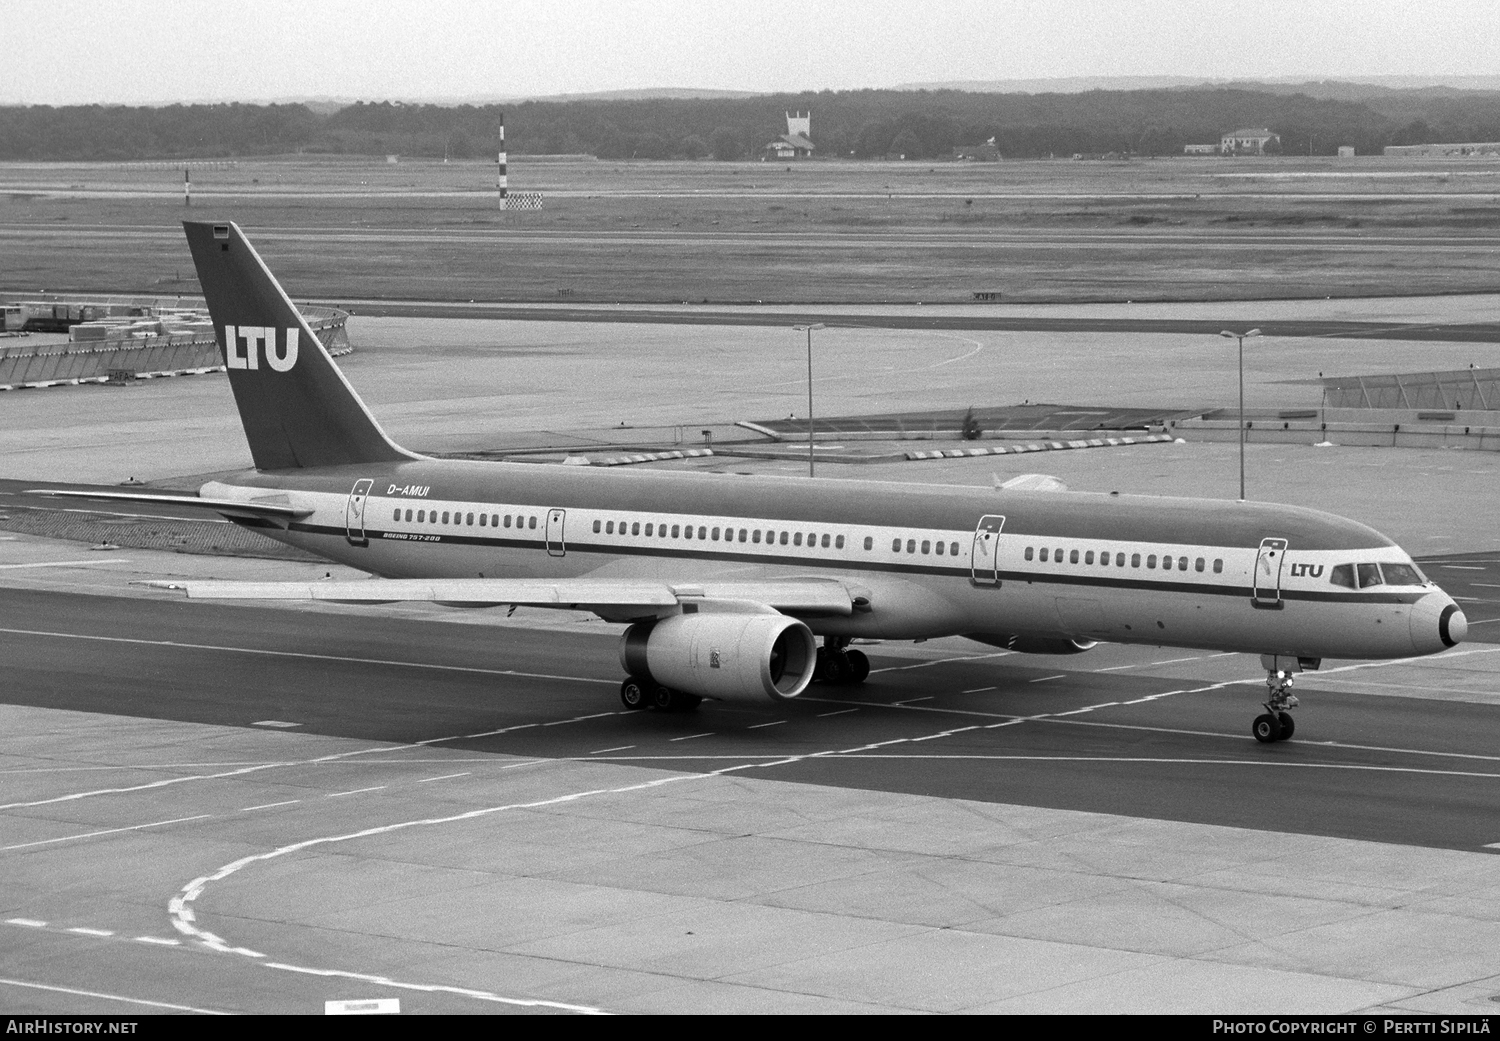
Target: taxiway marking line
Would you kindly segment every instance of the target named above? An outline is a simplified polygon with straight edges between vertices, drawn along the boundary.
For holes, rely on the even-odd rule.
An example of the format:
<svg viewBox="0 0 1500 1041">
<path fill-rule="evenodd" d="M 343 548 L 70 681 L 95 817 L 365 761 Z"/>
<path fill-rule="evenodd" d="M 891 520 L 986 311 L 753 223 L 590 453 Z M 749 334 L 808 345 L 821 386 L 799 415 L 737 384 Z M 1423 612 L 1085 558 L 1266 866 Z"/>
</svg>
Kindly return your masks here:
<svg viewBox="0 0 1500 1041">
<path fill-rule="evenodd" d="M 491 669 L 417 662 L 274 650 L 269 649 L 188 643 L 176 641 L 103 636 L 53 631 L 0 628 L 0 633 L 100 642 L 234 653 L 272 657 L 398 667 L 435 671 L 523 678 L 616 685 L 616 681 L 588 677 L 524 672 L 515 670 Z"/>
<path fill-rule="evenodd" d="M 413 819 L 342 834 L 308 839 L 235 860 L 212 873 L 190 881 L 170 900 L 168 909 L 175 929 L 217 951 L 243 952 L 243 948 L 233 948 L 215 934 L 197 925 L 192 905 L 208 887 L 252 865 L 277 859 L 306 849 L 420 827 L 439 826 L 473 820 L 503 812 L 557 806 L 600 796 L 619 795 L 653 789 L 684 781 L 712 778 L 752 769 L 769 769 L 813 759 L 855 755 L 912 741 L 905 737 L 844 749 L 830 749 L 747 763 L 742 761 L 704 773 L 683 773 L 617 787 L 577 791 L 530 802 L 483 807 L 444 817 Z M 1155 695 L 1152 699 L 1186 693 L 1197 693 L 1259 682 L 1255 678 L 1219 682 L 1200 688 L 1170 691 Z M 374 980 L 364 975 L 261 962 L 292 971 Z M 473 994 L 479 998 L 513 1004 L 532 1003 L 495 995 Z M 1020 717 L 984 727 L 1008 726 L 1038 717 Z M 381 981 L 392 986 L 406 986 L 417 990 L 432 989 L 422 985 Z M 953 711 L 936 708 L 907 706 L 902 711 Z M 1070 725 L 1113 725 L 1067 720 Z M 454 988 L 435 988 L 452 993 L 472 993 Z M 578 1006 L 565 1006 L 574 1011 L 597 1011 Z M 1500 646 L 1475 652 L 1500 651 Z M 958 728 L 949 733 L 963 732 L 972 728 Z M 851 707 L 829 715 L 857 710 Z M 875 702 L 872 707 L 892 707 Z M 540 1003 L 555 1007 L 565 1007 L 554 1003 Z M 1393 663 L 1372 663 L 1374 667 Z M 1398 771 L 1406 768 L 1385 768 Z"/>
<path fill-rule="evenodd" d="M 223 1011 L 129 997 L 125 996 L 45 984 L 8 978 L 0 978 L 0 985 L 5 985 L 79 996 L 103 999 L 154 1008 L 210 1015 L 223 1016 L 232 1014 Z"/>
<path fill-rule="evenodd" d="M 1057 674 L 1054 675 L 1036 678 L 1029 681 L 1031 683 L 1036 683 L 1065 678 L 1067 674 Z"/>
<path fill-rule="evenodd" d="M 752 725 L 746 728 L 749 729 L 758 729 L 785 724 L 788 720 L 777 720 L 775 721 Z"/>
<path fill-rule="evenodd" d="M 137 942 L 165 946 L 181 946 L 181 941 L 174 938 L 167 938 L 148 936 L 138 936 L 133 939 Z"/>
<path fill-rule="evenodd" d="M 145 829 L 208 818 L 213 814 L 202 814 L 193 816 L 138 825 L 96 831 L 1 847 L 0 852 L 12 851 L 113 834 Z"/>
<path fill-rule="evenodd" d="M 996 686 L 990 686 L 986 687 L 976 688 L 962 691 L 963 694 L 968 694 L 991 691 L 998 689 Z"/>
<path fill-rule="evenodd" d="M 129 558 L 109 558 L 105 557 L 88 560 L 35 562 L 27 563 L 0 564 L 0 570 L 13 570 L 64 567 L 72 567 L 123 564 L 134 563 Z"/>
<path fill-rule="evenodd" d="M 1210 765 L 1318 769 L 1425 775 L 1500 780 L 1500 772 L 1448 770 L 1414 767 L 1306 762 L 1263 759 L 1219 759 L 1211 758 L 1035 755 L 1016 755 L 972 753 L 932 754 L 881 753 L 873 751 L 878 745 L 870 745 L 863 748 L 832 753 L 814 753 L 802 758 L 840 759 L 1026 762 L 1077 762 L 1132 763 L 1158 765 Z M 642 755 L 609 757 L 610 761 L 631 762 L 671 762 L 736 760 L 744 757 L 720 755 Z M 969 730 L 988 728 L 975 726 L 921 737 L 881 743 L 885 745 L 900 743 L 915 743 Z M 779 764 L 774 763 L 746 763 L 740 769 L 755 769 Z"/>
<path fill-rule="evenodd" d="M 423 748 L 433 745 L 479 738 L 537 726 L 541 724 L 524 724 L 517 726 L 472 734 L 448 735 L 404 744 L 380 745 L 301 760 L 274 761 L 246 766 L 219 773 L 190 775 L 185 777 L 171 778 L 135 786 L 92 790 L 37 800 L 0 805 L 0 811 L 54 804 L 102 795 L 124 794 L 195 781 L 225 779 L 277 768 L 324 765 L 342 765 L 339 761 L 361 756 Z M 503 770 L 536 764 L 547 760 L 528 760 L 499 767 Z M 377 760 L 377 762 L 402 763 L 404 760 Z M 594 716 L 585 716 L 578 719 L 597 718 Z"/>
<path fill-rule="evenodd" d="M 672 742 L 684 741 L 709 736 L 713 736 L 713 732 L 706 732 L 702 733 L 676 737 L 668 739 Z"/>
<path fill-rule="evenodd" d="M 46 921 L 22 918 L 12 918 L 6 920 L 6 924 L 34 928 L 44 928 L 48 925 Z"/>
<path fill-rule="evenodd" d="M 297 799 L 283 801 L 267 804 L 263 804 L 242 808 L 239 812 L 247 812 L 296 804 L 303 800 Z"/>
<path fill-rule="evenodd" d="M 383 790 L 389 786 L 382 785 L 334 793 L 329 793 L 324 796 L 326 798 L 334 798 L 374 791 Z"/>
<path fill-rule="evenodd" d="M 69 927 L 64 931 L 77 934 L 103 938 L 113 937 L 113 931 L 87 927 Z"/>
<path fill-rule="evenodd" d="M 825 718 L 859 711 L 859 708 L 850 708 L 841 710 L 818 714 L 817 718 Z M 826 699 L 814 699 L 817 700 L 828 700 Z"/>
<path fill-rule="evenodd" d="M 588 753 L 590 755 L 601 755 L 609 752 L 624 751 L 632 749 L 638 746 L 633 745 L 629 746 L 619 746 L 598 750 Z"/>
<path fill-rule="evenodd" d="M 472 771 L 458 773 L 424 778 L 420 779 L 414 783 L 424 783 L 449 779 L 454 779 L 471 775 Z"/>
</svg>

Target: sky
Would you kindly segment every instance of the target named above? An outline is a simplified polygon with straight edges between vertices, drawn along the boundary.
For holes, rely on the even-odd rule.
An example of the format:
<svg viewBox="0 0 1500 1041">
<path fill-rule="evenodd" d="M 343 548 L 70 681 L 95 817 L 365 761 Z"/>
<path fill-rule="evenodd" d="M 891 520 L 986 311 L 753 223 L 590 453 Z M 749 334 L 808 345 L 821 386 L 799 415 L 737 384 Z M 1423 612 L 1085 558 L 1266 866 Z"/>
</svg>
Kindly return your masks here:
<svg viewBox="0 0 1500 1041">
<path fill-rule="evenodd" d="M 495 99 L 667 87 L 770 92 L 888 87 L 916 82 L 1103 76 L 1184 76 L 1226 78 L 1488 75 L 1500 74 L 1500 4 L 1492 0 L 876 0 L 696 0 L 507 0 L 358 0 L 257 0 L 247 3 L 177 0 L 0 0 L 6 59 L 0 63 L 0 104 L 161 103 L 322 97 L 367 100 Z"/>
</svg>

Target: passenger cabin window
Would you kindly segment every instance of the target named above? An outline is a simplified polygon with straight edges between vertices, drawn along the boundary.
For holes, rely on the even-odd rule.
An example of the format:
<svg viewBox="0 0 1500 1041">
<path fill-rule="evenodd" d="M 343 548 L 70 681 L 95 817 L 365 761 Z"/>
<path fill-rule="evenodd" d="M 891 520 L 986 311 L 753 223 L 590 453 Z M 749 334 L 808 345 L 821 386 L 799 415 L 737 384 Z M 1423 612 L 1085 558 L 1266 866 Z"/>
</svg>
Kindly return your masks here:
<svg viewBox="0 0 1500 1041">
<path fill-rule="evenodd" d="M 1222 573 L 1223 569 L 1223 562 L 1222 558 L 1216 558 L 1213 567 L 1213 571 L 1216 575 Z"/>
<path fill-rule="evenodd" d="M 1034 547 L 1027 546 L 1024 552 L 1024 558 L 1027 562 L 1033 560 L 1034 554 Z"/>
<path fill-rule="evenodd" d="M 1075 564 L 1079 563 L 1079 551 L 1075 549 L 1070 551 L 1069 558 L 1069 562 Z"/>
<path fill-rule="evenodd" d="M 837 535 L 835 541 L 835 548 L 841 550 L 845 547 L 845 535 Z"/>
<path fill-rule="evenodd" d="M 1048 562 L 1049 558 L 1049 549 L 1043 546 L 1040 550 L 1040 562 Z"/>
<path fill-rule="evenodd" d="M 867 536 L 864 540 L 864 549 L 868 551 L 873 548 L 873 537 Z"/>
</svg>

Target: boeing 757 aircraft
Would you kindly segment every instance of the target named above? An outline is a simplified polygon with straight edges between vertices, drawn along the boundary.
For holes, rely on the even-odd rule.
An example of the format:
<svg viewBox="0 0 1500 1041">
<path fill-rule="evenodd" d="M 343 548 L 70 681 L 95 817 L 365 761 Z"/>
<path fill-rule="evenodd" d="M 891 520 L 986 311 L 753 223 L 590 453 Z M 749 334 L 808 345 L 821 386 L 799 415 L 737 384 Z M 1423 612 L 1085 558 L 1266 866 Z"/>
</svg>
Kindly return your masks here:
<svg viewBox="0 0 1500 1041">
<path fill-rule="evenodd" d="M 957 635 L 1027 653 L 1072 654 L 1106 641 L 1260 654 L 1268 676 L 1266 701 L 1251 730 L 1262 743 L 1292 736 L 1292 675 L 1330 658 L 1385 659 L 1430 654 L 1455 646 L 1468 632 L 1464 613 L 1390 539 L 1354 521 L 1303 508 L 1231 501 L 665 472 L 431 459 L 400 448 L 384 433 L 236 224 L 186 223 L 185 229 L 253 458 L 254 470 L 202 486 L 197 504 L 274 538 L 377 576 L 366 581 L 306 583 L 188 582 L 177 585 L 191 598 L 323 600 L 350 603 L 425 601 L 469 607 L 516 605 L 584 609 L 628 627 L 621 640 L 622 702 L 631 709 L 685 710 L 709 697 L 794 699 L 813 681 L 862 683 L 870 665 L 851 639 L 912 640 Z M 121 492 L 83 495 L 181 503 L 181 498 Z"/>
</svg>

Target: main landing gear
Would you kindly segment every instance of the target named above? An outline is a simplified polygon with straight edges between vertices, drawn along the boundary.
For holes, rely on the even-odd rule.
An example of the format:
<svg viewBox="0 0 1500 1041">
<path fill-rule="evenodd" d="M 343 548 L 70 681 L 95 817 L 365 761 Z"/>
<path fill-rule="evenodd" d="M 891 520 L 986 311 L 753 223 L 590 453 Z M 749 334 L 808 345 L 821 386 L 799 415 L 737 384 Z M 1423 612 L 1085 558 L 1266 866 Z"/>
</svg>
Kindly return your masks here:
<svg viewBox="0 0 1500 1041">
<path fill-rule="evenodd" d="M 825 637 L 824 646 L 817 650 L 813 682 L 821 682 L 833 685 L 858 685 L 866 680 L 870 672 L 870 661 L 862 651 L 848 649 L 849 637 Z"/>
<path fill-rule="evenodd" d="M 631 676 L 622 683 L 620 693 L 622 704 L 629 710 L 652 710 L 666 712 L 683 712 L 695 710 L 703 700 L 701 696 L 673 689 L 652 680 Z"/>
<path fill-rule="evenodd" d="M 1252 734 L 1258 742 L 1269 743 L 1286 740 L 1292 737 L 1296 726 L 1289 710 L 1298 704 L 1298 699 L 1289 692 L 1294 676 L 1288 671 L 1267 669 L 1268 700 L 1263 704 L 1267 712 L 1256 717 L 1252 724 Z"/>
</svg>

